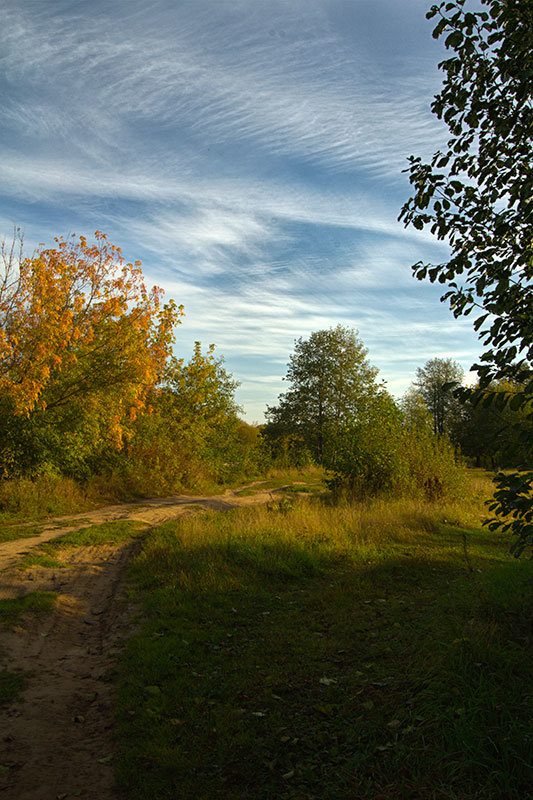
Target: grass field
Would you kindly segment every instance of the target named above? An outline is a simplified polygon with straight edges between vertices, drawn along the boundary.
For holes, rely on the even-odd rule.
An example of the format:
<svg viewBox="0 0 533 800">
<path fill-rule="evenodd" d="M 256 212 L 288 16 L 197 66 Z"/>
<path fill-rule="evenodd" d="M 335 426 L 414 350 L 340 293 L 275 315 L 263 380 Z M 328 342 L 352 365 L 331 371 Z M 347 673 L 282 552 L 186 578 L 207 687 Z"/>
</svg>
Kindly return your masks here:
<svg viewBox="0 0 533 800">
<path fill-rule="evenodd" d="M 476 478 L 477 489 L 457 504 L 434 506 L 414 501 L 378 501 L 366 505 L 329 507 L 311 498 L 224 514 L 201 515 L 164 525 L 151 534 L 131 568 L 132 590 L 140 606 L 141 629 L 128 645 L 121 664 L 118 782 L 130 800 L 150 798 L 334 800 L 345 798 L 524 800 L 533 790 L 531 711 L 532 705 L 531 613 L 533 565 L 508 556 L 509 541 L 481 528 L 483 479 Z"/>
</svg>

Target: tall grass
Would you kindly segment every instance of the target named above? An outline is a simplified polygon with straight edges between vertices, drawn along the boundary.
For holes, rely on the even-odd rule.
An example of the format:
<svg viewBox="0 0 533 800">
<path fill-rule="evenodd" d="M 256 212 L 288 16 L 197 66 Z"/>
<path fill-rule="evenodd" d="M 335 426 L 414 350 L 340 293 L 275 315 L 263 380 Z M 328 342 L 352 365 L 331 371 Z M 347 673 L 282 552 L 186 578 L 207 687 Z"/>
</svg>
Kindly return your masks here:
<svg viewBox="0 0 533 800">
<path fill-rule="evenodd" d="M 144 627 L 128 646 L 121 670 L 119 780 L 129 800 L 172 797 L 235 800 L 278 797 L 294 800 L 392 798 L 451 800 L 522 800 L 533 784 L 528 705 L 533 677 L 527 637 L 533 572 L 531 563 L 516 564 L 507 553 L 508 542 L 480 527 L 484 495 L 477 487 L 462 502 L 432 503 L 419 499 L 371 501 L 358 505 L 289 501 L 222 514 L 210 514 L 163 525 L 148 538 L 132 569 L 132 580 L 144 609 Z"/>
<path fill-rule="evenodd" d="M 198 493 L 215 494 L 223 491 L 224 487 L 214 481 L 199 468 L 196 474 L 188 476 L 187 487 L 177 479 L 173 482 L 163 481 L 157 473 L 112 472 L 106 475 L 93 475 L 87 480 L 82 482 L 54 473 L 46 473 L 32 479 L 23 477 L 0 481 L 0 522 L 12 519 L 39 519 L 51 516 L 76 514 L 107 503 L 131 500 L 141 497 L 156 496 L 194 490 Z M 321 483 L 324 469 L 310 465 L 305 468 L 269 469 L 266 474 L 253 476 L 260 480 L 271 480 L 273 486 L 299 481 Z"/>
<path fill-rule="evenodd" d="M 42 475 L 34 479 L 26 478 L 17 478 L 0 482 L 0 519 L 16 518 L 35 519 L 53 515 L 72 514 L 87 510 L 95 506 L 98 501 L 98 494 L 81 486 L 71 478 L 53 475 Z"/>
<path fill-rule="evenodd" d="M 239 514 L 221 515 L 215 512 L 194 517 L 179 526 L 180 552 L 185 549 L 194 559 L 196 551 L 201 550 L 203 565 L 212 564 L 211 557 L 216 561 L 225 560 L 225 549 L 238 549 L 240 554 L 250 551 L 250 556 L 258 565 L 270 553 L 297 553 L 297 560 L 305 556 L 319 568 L 322 562 L 341 555 L 359 562 L 370 554 L 383 554 L 402 544 L 407 544 L 411 547 L 428 547 L 428 535 L 437 537 L 444 530 L 463 529 L 465 524 L 474 525 L 479 522 L 481 508 L 473 508 L 466 515 L 459 504 L 433 505 L 418 499 L 396 500 L 379 499 L 363 504 L 343 503 L 333 506 L 317 502 L 299 502 L 291 508 L 292 502 L 280 501 L 278 512 L 274 501 L 271 508 L 263 506 L 240 509 Z M 152 538 L 145 548 L 144 557 L 153 562 L 158 571 L 165 571 L 165 555 L 174 551 L 169 542 L 175 541 L 176 533 L 174 526 L 161 528 L 158 536 Z M 441 545 L 445 549 L 449 544 L 449 538 L 443 534 Z M 152 547 L 161 547 L 161 553 L 155 557 L 151 552 Z M 168 568 L 171 574 L 175 566 L 173 560 Z"/>
</svg>

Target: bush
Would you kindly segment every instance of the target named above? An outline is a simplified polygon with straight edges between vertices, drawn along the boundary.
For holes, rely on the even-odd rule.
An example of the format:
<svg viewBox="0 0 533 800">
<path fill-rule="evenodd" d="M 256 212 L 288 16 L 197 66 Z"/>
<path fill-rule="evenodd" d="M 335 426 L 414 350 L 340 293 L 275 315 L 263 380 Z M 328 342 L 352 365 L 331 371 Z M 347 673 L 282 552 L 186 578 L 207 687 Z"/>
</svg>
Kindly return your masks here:
<svg viewBox="0 0 533 800">
<path fill-rule="evenodd" d="M 425 428 L 411 428 L 404 426 L 401 413 L 389 396 L 384 393 L 372 403 L 365 418 L 346 428 L 336 439 L 327 465 L 332 474 L 327 484 L 337 493 L 341 490 L 355 499 L 382 494 L 424 497 L 432 501 L 448 496 L 458 496 L 464 485 L 464 474 L 462 466 L 457 464 L 453 447 L 446 437 L 437 437 Z"/>
</svg>

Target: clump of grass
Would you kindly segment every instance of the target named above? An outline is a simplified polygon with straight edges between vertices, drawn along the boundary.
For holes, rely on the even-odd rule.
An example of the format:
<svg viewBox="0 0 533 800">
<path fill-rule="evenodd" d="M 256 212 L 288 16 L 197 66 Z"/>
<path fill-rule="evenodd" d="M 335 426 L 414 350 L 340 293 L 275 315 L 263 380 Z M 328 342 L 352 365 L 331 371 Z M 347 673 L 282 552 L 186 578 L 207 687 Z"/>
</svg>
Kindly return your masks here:
<svg viewBox="0 0 533 800">
<path fill-rule="evenodd" d="M 6 706 L 14 702 L 19 696 L 26 686 L 27 682 L 27 675 L 22 672 L 11 672 L 7 670 L 0 670 L 0 707 Z"/>
<path fill-rule="evenodd" d="M 64 566 L 60 559 L 60 551 L 67 549 L 81 547 L 104 545 L 116 545 L 135 538 L 144 532 L 147 526 L 143 522 L 120 520 L 118 521 L 89 526 L 43 543 L 34 548 L 22 558 L 17 567 L 22 570 L 37 566 L 52 568 L 60 568 Z"/>
<path fill-rule="evenodd" d="M 88 526 L 80 530 L 71 532 L 47 543 L 52 549 L 57 550 L 71 547 L 92 546 L 96 546 L 102 544 L 118 544 L 136 537 L 146 530 L 147 524 L 137 521 L 119 520 L 117 521 Z"/>
<path fill-rule="evenodd" d="M 285 488 L 285 491 L 290 493 L 307 494 L 313 495 L 317 494 L 321 491 L 322 487 L 318 484 L 309 485 L 307 484 L 294 484 Z"/>
<path fill-rule="evenodd" d="M 55 604 L 58 595 L 56 592 L 44 591 L 36 591 L 16 598 L 0 599 L 0 623 L 5 626 L 10 626 L 17 622 L 23 614 L 29 613 L 38 614 L 49 612 Z"/>
<path fill-rule="evenodd" d="M 32 550 L 24 556 L 17 566 L 20 571 L 34 567 L 39 567 L 53 569 L 62 569 L 65 565 L 55 557 L 42 550 L 46 547 L 46 543 L 37 548 Z"/>
<path fill-rule="evenodd" d="M 317 502 L 297 502 L 292 509 L 248 508 L 222 515 L 210 514 L 163 525 L 151 534 L 132 567 L 132 579 L 145 608 L 145 626 L 129 643 L 122 666 L 119 724 L 121 739 L 119 781 L 131 800 L 160 797 L 200 798 L 367 798 L 377 796 L 465 800 L 473 798 L 518 800 L 528 793 L 533 775 L 528 707 L 532 674 L 527 648 L 532 564 L 515 564 L 507 554 L 508 542 L 480 527 L 481 496 L 464 505 L 381 500 L 360 505 L 326 506 Z"/>
<path fill-rule="evenodd" d="M 266 479 L 276 481 L 280 485 L 292 483 L 312 483 L 323 484 L 325 476 L 325 471 L 322 466 L 314 464 L 309 464 L 301 467 L 271 468 L 267 471 Z"/>
</svg>

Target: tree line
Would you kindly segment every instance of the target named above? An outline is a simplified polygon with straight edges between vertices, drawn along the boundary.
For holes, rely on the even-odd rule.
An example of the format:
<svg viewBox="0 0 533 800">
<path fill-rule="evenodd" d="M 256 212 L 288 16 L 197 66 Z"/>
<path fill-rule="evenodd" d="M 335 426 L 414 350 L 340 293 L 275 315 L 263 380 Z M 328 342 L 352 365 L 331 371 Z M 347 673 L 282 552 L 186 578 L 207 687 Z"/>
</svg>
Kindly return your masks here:
<svg viewBox="0 0 533 800">
<path fill-rule="evenodd" d="M 501 381 L 486 389 L 486 402 L 460 401 L 453 390 L 464 379 L 461 367 L 451 359 L 432 359 L 417 370 L 417 379 L 399 403 L 389 394 L 356 331 L 339 325 L 297 340 L 285 376 L 290 388 L 267 410 L 265 426 L 253 427 L 241 421 L 235 395 L 237 385 L 210 344 L 204 351 L 198 341 L 189 362 L 173 356 L 175 333 L 184 311 L 172 301 L 163 304 L 161 289 L 145 287 L 140 263 L 125 263 L 120 250 L 98 231 L 92 245 L 84 238 L 56 239 L 54 248 L 40 249 L 30 258 L 15 250 L 17 239 L 2 248 L 3 266 L 0 293 L 0 356 L 3 368 L 0 383 L 0 477 L 4 479 L 58 475 L 86 483 L 99 477 L 124 495 L 157 494 L 227 482 L 258 474 L 272 466 L 293 467 L 316 461 L 328 471 L 330 487 L 358 498 L 378 493 L 420 493 L 433 500 L 460 487 L 458 464 L 460 453 L 479 466 L 517 466 L 527 453 L 521 441 L 532 426 L 522 407 L 493 405 L 494 392 L 520 394 L 521 386 Z"/>
<path fill-rule="evenodd" d="M 278 404 L 268 408 L 265 435 L 275 449 L 291 453 L 294 460 L 310 458 L 326 467 L 332 475 L 331 486 L 347 488 L 351 494 L 362 496 L 383 491 L 420 492 L 432 498 L 448 491 L 458 482 L 457 464 L 464 454 L 476 467 L 517 466 L 526 456 L 526 450 L 517 434 L 531 432 L 531 425 L 521 409 L 461 401 L 454 394 L 454 388 L 463 381 L 464 373 L 459 364 L 451 359 L 436 358 L 417 369 L 417 379 L 399 402 L 395 401 L 378 378 L 378 370 L 369 363 L 366 349 L 354 330 L 339 326 L 312 333 L 308 339 L 298 338 L 287 369 L 288 390 L 280 396 Z M 494 391 L 520 393 L 521 387 L 506 382 L 490 388 L 485 397 L 490 401 Z"/>
</svg>

